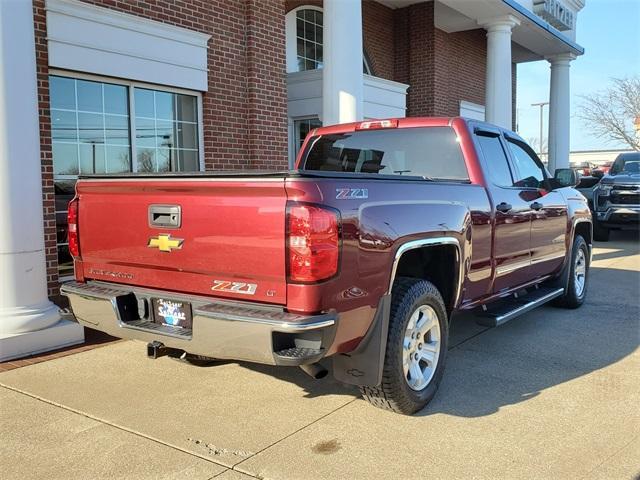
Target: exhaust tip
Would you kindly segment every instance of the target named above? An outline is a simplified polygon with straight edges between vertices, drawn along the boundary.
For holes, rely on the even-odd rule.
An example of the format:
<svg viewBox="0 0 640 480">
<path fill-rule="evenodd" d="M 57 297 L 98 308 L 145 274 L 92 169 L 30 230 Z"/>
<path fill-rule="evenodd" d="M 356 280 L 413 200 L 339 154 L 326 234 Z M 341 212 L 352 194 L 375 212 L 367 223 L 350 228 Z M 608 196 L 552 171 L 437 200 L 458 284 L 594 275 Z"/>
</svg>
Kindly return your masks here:
<svg viewBox="0 0 640 480">
<path fill-rule="evenodd" d="M 317 380 L 321 379 L 327 376 L 328 370 L 322 366 L 318 363 L 311 363 L 313 364 L 301 365 L 300 364 L 300 368 L 306 373 L 313 378 Z"/>
</svg>

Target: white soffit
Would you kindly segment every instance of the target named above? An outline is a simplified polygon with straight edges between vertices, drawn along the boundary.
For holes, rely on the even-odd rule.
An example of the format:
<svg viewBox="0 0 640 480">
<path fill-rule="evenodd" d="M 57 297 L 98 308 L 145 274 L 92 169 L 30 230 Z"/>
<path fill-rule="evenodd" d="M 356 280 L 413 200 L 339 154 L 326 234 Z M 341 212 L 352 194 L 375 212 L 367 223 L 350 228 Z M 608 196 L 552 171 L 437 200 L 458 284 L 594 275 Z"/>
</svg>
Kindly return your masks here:
<svg viewBox="0 0 640 480">
<path fill-rule="evenodd" d="M 120 12 L 83 3 L 76 0 L 46 0 L 49 67 L 59 68 L 200 91 L 207 91 L 207 45 L 210 35 Z"/>
</svg>

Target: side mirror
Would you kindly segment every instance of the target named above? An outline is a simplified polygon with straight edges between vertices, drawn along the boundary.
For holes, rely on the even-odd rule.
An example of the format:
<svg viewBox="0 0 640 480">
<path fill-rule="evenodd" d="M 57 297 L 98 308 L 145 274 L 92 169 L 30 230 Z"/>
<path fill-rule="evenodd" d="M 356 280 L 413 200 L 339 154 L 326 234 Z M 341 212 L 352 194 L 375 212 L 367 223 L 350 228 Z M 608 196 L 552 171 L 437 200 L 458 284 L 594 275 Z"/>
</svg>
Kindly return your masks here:
<svg viewBox="0 0 640 480">
<path fill-rule="evenodd" d="M 554 174 L 554 178 L 560 187 L 576 187 L 580 181 L 580 177 L 577 171 L 573 169 L 569 168 L 560 168 L 555 170 Z"/>
<path fill-rule="evenodd" d="M 603 171 L 598 169 L 594 169 L 591 173 L 592 176 L 597 178 L 600 179 L 604 177 L 604 173 Z"/>
</svg>

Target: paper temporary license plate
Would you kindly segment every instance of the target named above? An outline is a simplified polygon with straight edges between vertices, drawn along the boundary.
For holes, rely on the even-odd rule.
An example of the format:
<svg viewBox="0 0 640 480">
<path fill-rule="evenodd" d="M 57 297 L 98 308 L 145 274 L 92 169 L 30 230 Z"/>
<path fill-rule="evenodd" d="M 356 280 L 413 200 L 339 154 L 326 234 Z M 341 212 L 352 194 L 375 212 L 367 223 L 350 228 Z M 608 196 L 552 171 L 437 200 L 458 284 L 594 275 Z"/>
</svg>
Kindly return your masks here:
<svg viewBox="0 0 640 480">
<path fill-rule="evenodd" d="M 180 328 L 188 329 L 192 329 L 192 318 L 191 305 L 186 302 L 156 298 L 151 301 L 152 302 L 154 317 L 154 321 L 163 325 Z"/>
</svg>

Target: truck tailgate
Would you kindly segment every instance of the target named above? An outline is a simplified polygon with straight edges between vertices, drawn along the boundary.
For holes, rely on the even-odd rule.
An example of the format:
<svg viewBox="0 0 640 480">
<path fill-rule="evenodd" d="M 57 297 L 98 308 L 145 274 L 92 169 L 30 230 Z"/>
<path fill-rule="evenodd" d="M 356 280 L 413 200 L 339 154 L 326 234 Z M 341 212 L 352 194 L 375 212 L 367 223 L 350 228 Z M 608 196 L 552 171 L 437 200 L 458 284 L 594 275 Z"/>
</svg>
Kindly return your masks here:
<svg viewBox="0 0 640 480">
<path fill-rule="evenodd" d="M 200 178 L 185 179 L 161 177 L 140 179 L 83 179 L 78 182 L 79 215 L 78 226 L 82 273 L 85 279 L 94 279 L 195 294 L 282 304 L 286 303 L 285 221 L 286 195 L 283 177 Z M 179 210 L 178 226 L 166 225 Z"/>
</svg>

